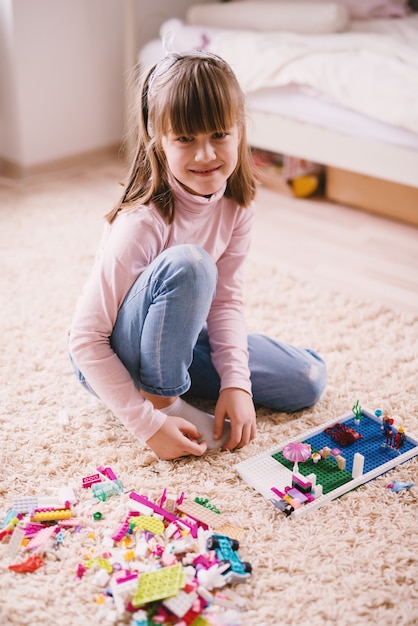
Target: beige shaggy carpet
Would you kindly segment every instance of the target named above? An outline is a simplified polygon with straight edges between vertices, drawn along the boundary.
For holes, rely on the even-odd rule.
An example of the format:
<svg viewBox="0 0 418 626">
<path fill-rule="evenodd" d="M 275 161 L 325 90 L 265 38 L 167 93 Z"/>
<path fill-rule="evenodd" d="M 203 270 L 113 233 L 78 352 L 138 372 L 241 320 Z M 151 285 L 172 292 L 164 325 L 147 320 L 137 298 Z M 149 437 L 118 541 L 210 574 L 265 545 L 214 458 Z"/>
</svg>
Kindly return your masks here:
<svg viewBox="0 0 418 626">
<path fill-rule="evenodd" d="M 165 487 L 170 493 L 207 497 L 231 523 L 244 529 L 239 555 L 254 565 L 250 580 L 233 588 L 246 605 L 238 618 L 219 612 L 217 622 L 247 626 L 298 625 L 306 626 L 345 625 L 411 626 L 418 623 L 418 576 L 417 487 L 394 494 L 386 486 L 393 480 L 418 482 L 417 457 L 301 520 L 289 520 L 239 478 L 235 464 L 348 411 L 356 400 L 373 409 L 380 407 L 403 417 L 406 430 L 418 435 L 418 317 L 405 317 L 377 304 L 322 289 L 267 266 L 248 266 L 246 290 L 248 328 L 316 349 L 329 363 L 329 387 L 317 407 L 291 416 L 260 409 L 258 438 L 238 453 L 209 453 L 203 458 L 169 462 L 159 461 L 140 443 L 134 440 L 105 408 L 80 388 L 71 372 L 66 349 L 66 335 L 75 303 L 90 268 L 101 229 L 101 216 L 118 194 L 118 168 L 110 162 L 99 166 L 0 188 L 1 288 L 1 332 L 0 521 L 4 518 L 15 498 L 47 494 L 51 489 L 75 484 L 83 515 L 89 515 L 88 497 L 80 487 L 82 478 L 100 465 L 111 467 L 126 488 L 158 499 Z M 0 543 L 0 624 L 18 626 L 80 626 L 112 623 L 112 614 L 99 604 L 104 587 L 101 576 L 91 569 L 80 579 L 75 575 L 79 564 L 106 552 L 108 534 L 119 526 L 129 508 L 127 492 L 96 505 L 104 517 L 80 533 L 66 533 L 59 551 L 48 550 L 41 569 L 25 574 L 9 571 L 8 538 Z M 129 624 L 128 616 L 113 623 Z M 14 562 L 24 559 L 20 552 Z"/>
</svg>

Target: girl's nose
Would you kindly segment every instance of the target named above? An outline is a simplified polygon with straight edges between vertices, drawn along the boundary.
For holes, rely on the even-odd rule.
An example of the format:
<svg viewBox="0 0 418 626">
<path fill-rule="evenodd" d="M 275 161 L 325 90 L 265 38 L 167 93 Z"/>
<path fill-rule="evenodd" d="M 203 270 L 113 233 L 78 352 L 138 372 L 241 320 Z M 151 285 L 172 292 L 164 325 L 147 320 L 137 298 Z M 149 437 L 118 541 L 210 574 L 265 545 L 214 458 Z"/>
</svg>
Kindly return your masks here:
<svg viewBox="0 0 418 626">
<path fill-rule="evenodd" d="M 195 155 L 195 160 L 201 162 L 206 162 L 216 159 L 216 154 L 214 148 L 210 141 L 202 141 L 197 147 Z"/>
</svg>

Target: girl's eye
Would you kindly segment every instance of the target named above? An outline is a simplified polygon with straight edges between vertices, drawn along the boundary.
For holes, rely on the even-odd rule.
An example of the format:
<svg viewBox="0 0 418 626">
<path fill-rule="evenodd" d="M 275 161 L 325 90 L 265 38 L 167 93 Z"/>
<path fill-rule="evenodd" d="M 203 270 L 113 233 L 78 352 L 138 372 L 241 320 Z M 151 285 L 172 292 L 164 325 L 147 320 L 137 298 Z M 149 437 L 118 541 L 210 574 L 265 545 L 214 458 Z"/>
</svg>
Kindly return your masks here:
<svg viewBox="0 0 418 626">
<path fill-rule="evenodd" d="M 211 138 L 214 140 L 220 140 L 225 138 L 228 134 L 227 132 L 222 131 L 218 131 L 213 133 L 212 132 Z M 193 136 L 179 136 L 175 139 L 180 143 L 189 143 L 193 142 L 194 138 Z"/>
</svg>

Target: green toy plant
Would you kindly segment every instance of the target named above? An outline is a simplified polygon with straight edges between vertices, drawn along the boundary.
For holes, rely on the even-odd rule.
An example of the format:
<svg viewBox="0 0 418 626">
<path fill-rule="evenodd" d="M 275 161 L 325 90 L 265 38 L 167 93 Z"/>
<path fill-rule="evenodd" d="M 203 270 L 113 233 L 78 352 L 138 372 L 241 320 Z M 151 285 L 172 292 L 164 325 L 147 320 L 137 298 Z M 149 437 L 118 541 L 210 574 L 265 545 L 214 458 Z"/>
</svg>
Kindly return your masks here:
<svg viewBox="0 0 418 626">
<path fill-rule="evenodd" d="M 358 424 L 361 420 L 363 416 L 362 414 L 362 410 L 358 399 L 352 408 L 352 411 L 354 415 L 355 419 L 355 420 Z"/>
</svg>

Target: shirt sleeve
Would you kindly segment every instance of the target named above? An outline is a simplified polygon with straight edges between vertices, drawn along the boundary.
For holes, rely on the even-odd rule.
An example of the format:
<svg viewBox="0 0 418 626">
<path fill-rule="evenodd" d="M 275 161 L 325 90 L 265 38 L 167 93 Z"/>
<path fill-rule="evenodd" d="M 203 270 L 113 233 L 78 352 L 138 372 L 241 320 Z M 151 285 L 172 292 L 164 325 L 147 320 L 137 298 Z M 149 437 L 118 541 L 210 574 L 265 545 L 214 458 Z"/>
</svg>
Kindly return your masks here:
<svg viewBox="0 0 418 626">
<path fill-rule="evenodd" d="M 145 441 L 155 434 L 167 417 L 162 413 L 154 409 L 152 403 L 142 397 L 134 384 L 130 375 L 110 345 L 110 339 L 120 306 L 133 283 L 140 274 L 159 253 L 163 245 L 163 225 L 151 213 L 149 209 L 143 208 L 119 215 L 111 227 L 99 254 L 89 280 L 78 303 L 70 331 L 69 348 L 73 359 L 93 390 L 134 436 Z"/>
<path fill-rule="evenodd" d="M 237 218 L 227 247 L 217 262 L 218 274 L 218 280 L 216 294 L 207 320 L 209 337 L 212 353 L 212 360 L 221 380 L 221 389 L 233 387 L 241 388 L 251 394 L 251 386 L 248 362 L 248 351 L 247 330 L 243 313 L 243 264 L 249 251 L 254 210 L 252 203 L 249 207 L 238 209 Z"/>
</svg>

